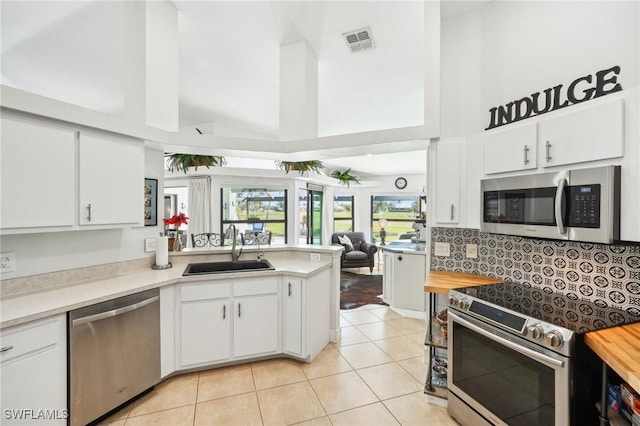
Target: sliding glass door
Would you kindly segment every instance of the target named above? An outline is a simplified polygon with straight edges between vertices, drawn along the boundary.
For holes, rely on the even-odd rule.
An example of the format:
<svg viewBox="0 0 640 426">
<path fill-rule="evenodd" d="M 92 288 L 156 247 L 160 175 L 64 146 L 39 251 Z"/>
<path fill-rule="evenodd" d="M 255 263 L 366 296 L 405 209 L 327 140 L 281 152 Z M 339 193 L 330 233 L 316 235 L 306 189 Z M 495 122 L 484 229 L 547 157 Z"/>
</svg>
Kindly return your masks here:
<svg viewBox="0 0 640 426">
<path fill-rule="evenodd" d="M 308 185 L 307 189 L 300 190 L 299 195 L 300 217 L 300 241 L 307 244 L 318 245 L 322 245 L 322 227 L 323 219 L 322 215 L 323 209 L 323 196 L 322 187 Z"/>
</svg>

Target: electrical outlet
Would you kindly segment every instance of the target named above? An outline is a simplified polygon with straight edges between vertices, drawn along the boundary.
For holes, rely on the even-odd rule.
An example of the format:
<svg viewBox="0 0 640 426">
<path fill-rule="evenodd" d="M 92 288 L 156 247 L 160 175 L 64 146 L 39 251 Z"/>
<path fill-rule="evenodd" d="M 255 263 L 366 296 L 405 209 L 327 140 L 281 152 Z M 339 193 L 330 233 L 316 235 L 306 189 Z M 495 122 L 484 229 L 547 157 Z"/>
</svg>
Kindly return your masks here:
<svg viewBox="0 0 640 426">
<path fill-rule="evenodd" d="M 152 252 L 156 251 L 157 247 L 157 240 L 154 238 L 146 238 L 145 241 L 145 252 Z"/>
<path fill-rule="evenodd" d="M 310 256 L 310 260 L 315 261 L 321 261 L 321 254 L 319 253 L 311 253 Z"/>
<path fill-rule="evenodd" d="M 450 255 L 450 243 L 440 242 L 436 242 L 435 245 L 435 254 L 436 256 L 449 257 Z"/>
<path fill-rule="evenodd" d="M 15 252 L 9 252 L 5 253 L 0 253 L 0 273 L 15 272 L 16 270 L 16 265 Z"/>
<path fill-rule="evenodd" d="M 477 244 L 467 244 L 465 247 L 466 254 L 466 258 L 473 259 L 477 259 L 478 257 L 477 248 Z"/>
</svg>

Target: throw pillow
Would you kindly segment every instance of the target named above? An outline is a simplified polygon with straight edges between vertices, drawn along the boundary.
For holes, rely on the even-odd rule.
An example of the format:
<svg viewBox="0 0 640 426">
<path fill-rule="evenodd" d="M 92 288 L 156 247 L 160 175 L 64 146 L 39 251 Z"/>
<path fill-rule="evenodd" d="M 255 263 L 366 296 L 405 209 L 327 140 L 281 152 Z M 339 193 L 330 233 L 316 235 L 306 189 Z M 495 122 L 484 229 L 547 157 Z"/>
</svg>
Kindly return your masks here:
<svg viewBox="0 0 640 426">
<path fill-rule="evenodd" d="M 345 252 L 347 252 L 347 253 L 353 250 L 354 248 L 352 243 L 350 239 L 345 235 L 343 236 L 338 236 L 338 239 L 341 244 L 345 247 Z"/>
</svg>

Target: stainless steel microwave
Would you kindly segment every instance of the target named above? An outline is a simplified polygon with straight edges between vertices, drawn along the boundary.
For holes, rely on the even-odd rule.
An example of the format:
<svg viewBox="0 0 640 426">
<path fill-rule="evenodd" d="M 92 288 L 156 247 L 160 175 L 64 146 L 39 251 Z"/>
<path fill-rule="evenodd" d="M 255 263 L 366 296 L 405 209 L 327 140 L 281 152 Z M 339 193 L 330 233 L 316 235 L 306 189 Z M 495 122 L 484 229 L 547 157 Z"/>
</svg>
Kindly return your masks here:
<svg viewBox="0 0 640 426">
<path fill-rule="evenodd" d="M 620 208 L 620 165 L 560 171 L 551 173 L 523 175 L 519 176 L 481 180 L 481 232 L 504 234 L 562 240 L 569 240 L 610 244 L 619 240 Z"/>
</svg>

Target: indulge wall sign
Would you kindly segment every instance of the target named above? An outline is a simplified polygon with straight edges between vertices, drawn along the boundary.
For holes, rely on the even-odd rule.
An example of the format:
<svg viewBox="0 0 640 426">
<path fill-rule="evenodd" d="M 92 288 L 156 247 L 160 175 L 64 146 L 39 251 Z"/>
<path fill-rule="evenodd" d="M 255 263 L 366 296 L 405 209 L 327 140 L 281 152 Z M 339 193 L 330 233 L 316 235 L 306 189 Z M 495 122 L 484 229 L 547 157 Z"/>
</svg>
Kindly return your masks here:
<svg viewBox="0 0 640 426">
<path fill-rule="evenodd" d="M 622 90 L 622 86 L 616 81 L 621 70 L 620 66 L 615 66 L 608 69 L 602 70 L 579 78 L 570 83 L 566 88 L 561 84 L 513 101 L 501 106 L 490 108 L 490 122 L 487 130 L 531 117 L 549 112 Z"/>
</svg>

